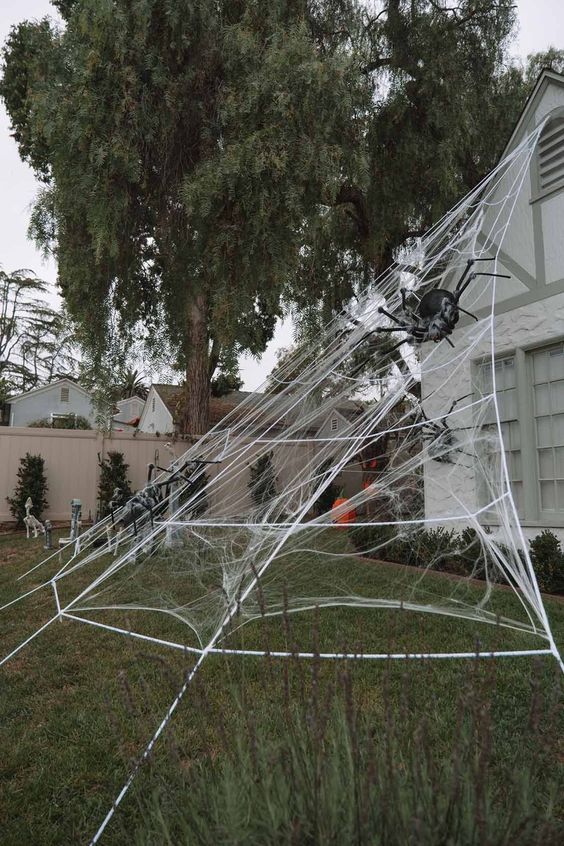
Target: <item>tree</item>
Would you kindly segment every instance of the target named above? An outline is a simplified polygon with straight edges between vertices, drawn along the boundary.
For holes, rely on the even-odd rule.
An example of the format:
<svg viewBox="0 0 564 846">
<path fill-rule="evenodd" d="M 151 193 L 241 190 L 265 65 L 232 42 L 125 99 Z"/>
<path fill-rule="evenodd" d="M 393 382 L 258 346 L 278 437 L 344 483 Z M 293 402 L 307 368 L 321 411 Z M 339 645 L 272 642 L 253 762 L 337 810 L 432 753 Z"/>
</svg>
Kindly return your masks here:
<svg viewBox="0 0 564 846">
<path fill-rule="evenodd" d="M 146 399 L 148 394 L 148 389 L 147 385 L 144 381 L 144 376 L 135 368 L 128 367 L 121 373 L 120 378 L 114 389 L 114 393 L 116 400 L 137 396 L 142 399 Z"/>
<path fill-rule="evenodd" d="M 99 460 L 100 476 L 98 490 L 98 498 L 101 518 L 105 517 L 110 511 L 109 504 L 114 498 L 114 494 L 117 488 L 120 493 L 120 505 L 127 501 L 132 495 L 130 483 L 127 477 L 127 472 L 130 466 L 125 462 L 123 453 L 116 451 L 109 451 L 106 458 Z"/>
<path fill-rule="evenodd" d="M 46 185 L 32 218 L 36 238 L 57 256 L 61 289 L 72 315 L 87 328 L 92 345 L 103 348 L 111 307 L 118 309 L 124 334 L 140 320 L 155 326 L 164 321 L 186 375 L 188 389 L 186 429 L 199 433 L 207 428 L 210 381 L 225 348 L 259 354 L 271 336 L 289 277 L 297 266 L 304 224 L 332 194 L 342 171 L 344 153 L 361 129 L 351 117 L 351 98 L 362 79 L 351 77 L 351 56 L 316 40 L 312 26 L 332 23 L 340 5 L 348 10 L 354 4 L 278 0 L 260 5 L 252 0 L 204 0 L 196 5 L 189 0 L 115 0 L 56 2 L 67 26 L 60 32 L 46 21 L 20 24 L 7 40 L 2 90 L 20 151 Z"/>
<path fill-rule="evenodd" d="M 11 394 L 24 392 L 52 380 L 55 376 L 72 374 L 76 368 L 76 353 L 73 327 L 68 316 L 49 307 L 39 295 L 46 293 L 47 285 L 28 270 L 19 270 L 9 274 L 0 270 L 0 392 L 5 398 Z"/>
<path fill-rule="evenodd" d="M 16 518 L 18 527 L 23 527 L 25 514 L 25 503 L 29 496 L 33 503 L 33 513 L 40 521 L 42 513 L 48 505 L 46 495 L 48 487 L 45 475 L 45 460 L 39 455 L 32 455 L 27 452 L 24 457 L 20 459 L 20 465 L 16 475 L 18 480 L 13 497 L 7 497 L 11 513 Z"/>
<path fill-rule="evenodd" d="M 305 231 L 297 299 L 301 311 L 310 309 L 312 286 L 319 285 L 317 309 L 310 315 L 309 328 L 323 325 L 339 303 L 337 293 L 375 281 L 397 255 L 399 248 L 422 234 L 495 165 L 523 105 L 528 89 L 523 70 L 508 61 L 507 51 L 515 26 L 516 14 L 514 0 L 457 0 L 456 4 L 439 0 L 391 0 L 367 4 L 360 25 L 350 33 L 359 73 L 364 74 L 372 91 L 372 105 L 366 114 L 362 155 L 351 161 L 357 165 L 346 174 L 325 214 L 312 219 Z"/>
<path fill-rule="evenodd" d="M 513 0 L 384 0 L 368 4 L 350 0 L 236 0 L 138 0 L 57 0 L 67 26 L 60 32 L 46 21 L 19 24 L 7 40 L 0 94 L 4 97 L 21 154 L 46 185 L 32 217 L 35 237 L 58 258 L 60 285 L 69 308 L 98 351 L 106 349 L 114 308 L 119 314 L 121 339 L 143 320 L 150 339 L 163 325 L 186 375 L 188 402 L 185 429 L 198 433 L 206 429 L 210 382 L 225 351 L 260 353 L 271 336 L 277 316 L 292 302 L 304 326 L 321 326 L 357 289 L 377 279 L 404 244 L 422 233 L 493 166 L 508 137 L 530 84 L 521 68 L 509 64 L 507 53 L 516 18 Z"/>
</svg>

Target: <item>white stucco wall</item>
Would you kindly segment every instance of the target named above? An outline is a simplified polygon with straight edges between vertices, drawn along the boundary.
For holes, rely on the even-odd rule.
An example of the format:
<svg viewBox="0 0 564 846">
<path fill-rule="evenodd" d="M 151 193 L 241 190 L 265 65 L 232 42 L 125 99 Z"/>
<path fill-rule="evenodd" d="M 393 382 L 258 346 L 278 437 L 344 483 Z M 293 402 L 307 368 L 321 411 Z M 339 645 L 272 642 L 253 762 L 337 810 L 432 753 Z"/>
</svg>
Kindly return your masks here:
<svg viewBox="0 0 564 846">
<path fill-rule="evenodd" d="M 491 352 L 491 338 L 485 321 L 475 326 L 455 331 L 453 338 L 457 349 L 461 351 L 471 348 L 471 360 L 461 356 L 457 359 L 456 352 L 443 342 L 434 346 L 425 344 L 422 355 L 430 355 L 422 374 L 422 396 L 432 396 L 424 403 L 428 418 L 437 417 L 447 412 L 454 398 L 476 391 L 475 361 Z M 477 481 L 480 471 L 469 457 L 461 455 L 455 464 L 440 463 L 432 460 L 427 463 L 425 475 L 425 510 L 427 519 L 458 518 L 450 525 L 459 530 L 469 524 L 468 515 L 480 509 Z M 564 334 L 564 292 L 554 296 L 495 316 L 494 327 L 497 360 L 517 348 L 527 349 L 560 340 Z M 473 450 L 472 432 L 465 433 L 465 427 L 471 428 L 476 425 L 475 411 L 469 409 L 454 414 L 450 420 L 450 428 L 462 430 L 454 433 L 463 447 L 465 439 L 469 438 L 468 451 Z M 525 536 L 532 537 L 547 526 L 546 522 L 520 520 Z M 564 528 L 556 526 L 549 526 L 556 532 L 564 539 Z M 460 403 L 461 408 L 473 401 L 470 397 Z M 500 485 L 498 493 L 504 492 Z"/>
<path fill-rule="evenodd" d="M 12 401 L 10 411 L 10 426 L 27 426 L 38 419 L 49 418 L 51 413 L 60 414 L 76 414 L 87 419 L 93 424 L 95 417 L 95 412 L 91 399 L 86 393 L 73 383 L 65 381 L 54 383 L 19 399 Z M 61 388 L 68 388 L 68 402 L 62 402 L 61 397 Z"/>
<path fill-rule="evenodd" d="M 564 189 L 537 199 L 536 150 L 525 174 L 502 243 L 496 243 L 501 255 L 496 270 L 511 276 L 508 280 L 496 279 L 494 332 L 496 360 L 516 351 L 521 358 L 520 413 L 528 402 L 532 405 L 532 383 L 523 383 L 523 373 L 528 374 L 526 352 L 534 348 L 561 341 L 564 336 Z M 460 323 L 452 337 L 456 347 L 453 351 L 445 342 L 424 345 L 421 358 L 427 360 L 422 367 L 422 397 L 430 397 L 424 404 L 428 418 L 445 414 L 455 398 L 473 394 L 461 402 L 462 407 L 480 394 L 477 383 L 480 356 L 490 356 L 492 347 L 488 317 L 492 311 L 492 282 L 484 277 L 473 281 L 460 304 L 482 318 L 478 324 Z M 454 465 L 429 460 L 424 471 L 426 519 L 455 518 L 447 524 L 459 530 L 470 523 L 467 515 L 476 513 L 485 500 L 481 487 L 484 476 L 475 458 L 461 454 Z M 564 83 L 549 76 L 542 81 L 524 114 L 520 129 L 513 140 L 513 146 L 519 143 L 523 136 L 553 112 L 564 108 Z M 449 423 L 462 445 L 467 438 L 475 441 L 467 444 L 468 453 L 474 453 L 480 429 L 472 431 L 472 427 L 482 425 L 475 408 L 454 414 Z M 521 508 L 520 526 L 526 538 L 534 537 L 543 527 L 552 528 L 564 541 L 564 522 L 558 514 L 543 520 L 529 508 Z M 483 217 L 481 232 L 488 233 L 496 220 L 497 231 L 503 232 L 503 222 L 496 217 L 495 201 Z M 530 420 L 527 425 L 520 426 L 521 436 L 529 438 L 529 455 L 535 437 Z M 501 179 L 491 200 L 502 197 L 508 185 Z M 503 494 L 503 485 L 497 481 L 487 499 Z M 523 480 L 525 485 L 536 485 L 536 477 Z M 548 525 L 551 518 L 556 525 Z"/>
<path fill-rule="evenodd" d="M 174 428 L 172 415 L 158 394 L 151 386 L 143 411 L 139 424 L 139 430 L 153 434 L 157 432 L 164 434 L 173 432 Z"/>
</svg>

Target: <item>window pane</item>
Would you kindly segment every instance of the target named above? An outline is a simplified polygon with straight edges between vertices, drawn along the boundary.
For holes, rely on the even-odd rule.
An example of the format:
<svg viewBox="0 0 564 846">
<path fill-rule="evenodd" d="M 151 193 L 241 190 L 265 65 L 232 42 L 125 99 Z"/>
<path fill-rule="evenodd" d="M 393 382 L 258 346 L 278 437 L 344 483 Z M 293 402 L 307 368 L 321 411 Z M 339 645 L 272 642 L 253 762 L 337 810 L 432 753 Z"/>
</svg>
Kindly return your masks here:
<svg viewBox="0 0 564 846">
<path fill-rule="evenodd" d="M 546 383 L 542 385 L 537 385 L 534 390 L 535 402 L 535 412 L 537 415 L 550 413 L 550 400 L 549 387 Z"/>
<path fill-rule="evenodd" d="M 515 419 L 517 416 L 517 412 L 516 389 L 514 388 L 503 393 L 503 411 L 504 409 L 503 419 Z"/>
<path fill-rule="evenodd" d="M 564 378 L 564 350 L 561 348 L 557 349 L 549 350 L 549 379 L 553 381 Z"/>
<path fill-rule="evenodd" d="M 522 514 L 523 508 L 523 482 L 514 482 L 511 486 L 511 490 L 515 503 L 518 513 Z"/>
<path fill-rule="evenodd" d="M 555 482 L 540 482 L 541 502 L 541 509 L 553 511 L 556 507 L 555 486 Z"/>
<path fill-rule="evenodd" d="M 537 445 L 540 447 L 552 446 L 552 440 L 551 421 L 550 417 L 542 417 L 537 419 L 536 423 L 537 425 Z"/>
<path fill-rule="evenodd" d="M 517 451 L 511 452 L 511 462 L 510 475 L 512 480 L 522 480 L 522 468 L 521 453 Z"/>
<path fill-rule="evenodd" d="M 557 491 L 558 511 L 564 511 L 564 482 L 557 482 Z"/>
<path fill-rule="evenodd" d="M 558 412 L 564 412 L 564 380 L 558 380 L 560 381 L 553 382 L 551 386 L 551 409 L 553 413 Z"/>
<path fill-rule="evenodd" d="M 514 421 L 509 424 L 510 428 L 510 433 L 511 447 L 514 449 L 520 449 L 521 445 L 520 432 L 520 425 L 518 421 Z"/>
<path fill-rule="evenodd" d="M 557 414 L 552 416 L 553 425 L 553 429 L 554 445 L 564 445 L 564 414 Z"/>
<path fill-rule="evenodd" d="M 542 449 L 538 451 L 539 457 L 539 478 L 544 479 L 554 479 L 554 468 L 553 449 Z"/>
<path fill-rule="evenodd" d="M 556 471 L 555 476 L 560 479 L 564 479 L 564 448 L 561 447 L 554 450 L 556 459 Z"/>
<path fill-rule="evenodd" d="M 535 353 L 533 357 L 534 369 L 534 382 L 536 383 L 548 380 L 548 353 L 544 351 Z"/>
<path fill-rule="evenodd" d="M 515 388 L 515 373 L 514 358 L 503 360 L 502 376 L 497 385 L 498 389 L 507 388 Z M 496 379 L 498 378 L 498 374 L 496 370 Z"/>
</svg>

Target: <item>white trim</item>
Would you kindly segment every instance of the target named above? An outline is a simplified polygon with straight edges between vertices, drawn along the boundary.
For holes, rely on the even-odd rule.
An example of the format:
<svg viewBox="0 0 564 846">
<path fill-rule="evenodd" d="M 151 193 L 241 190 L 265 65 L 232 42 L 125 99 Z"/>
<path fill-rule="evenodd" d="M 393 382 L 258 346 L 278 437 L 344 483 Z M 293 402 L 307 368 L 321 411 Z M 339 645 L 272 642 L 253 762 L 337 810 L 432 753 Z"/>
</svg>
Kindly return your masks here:
<svg viewBox="0 0 564 846">
<path fill-rule="evenodd" d="M 530 95 L 506 146 L 498 159 L 501 161 L 516 147 L 526 132 L 529 122 L 534 116 L 534 112 L 542 100 L 550 83 L 564 88 L 564 75 L 548 69 L 544 69 L 541 73 L 533 90 Z"/>
<path fill-rule="evenodd" d="M 157 405 L 155 402 L 155 412 L 152 411 L 152 400 L 156 398 L 170 419 L 170 428 L 165 429 L 165 432 L 172 432 L 174 428 L 174 423 L 172 415 L 156 388 L 152 385 L 149 390 L 138 424 L 137 429 L 142 432 L 144 431 L 150 433 L 151 430 L 142 428 L 146 425 L 147 416 L 157 413 Z M 152 431 L 154 434 L 154 425 Z"/>
<path fill-rule="evenodd" d="M 60 388 L 63 385 L 67 385 L 76 389 L 85 396 L 92 402 L 92 397 L 90 393 L 76 382 L 66 378 L 51 382 L 46 385 L 33 389 L 25 393 L 9 399 L 7 402 L 11 405 L 29 397 L 44 393 L 53 388 L 58 387 Z"/>
</svg>

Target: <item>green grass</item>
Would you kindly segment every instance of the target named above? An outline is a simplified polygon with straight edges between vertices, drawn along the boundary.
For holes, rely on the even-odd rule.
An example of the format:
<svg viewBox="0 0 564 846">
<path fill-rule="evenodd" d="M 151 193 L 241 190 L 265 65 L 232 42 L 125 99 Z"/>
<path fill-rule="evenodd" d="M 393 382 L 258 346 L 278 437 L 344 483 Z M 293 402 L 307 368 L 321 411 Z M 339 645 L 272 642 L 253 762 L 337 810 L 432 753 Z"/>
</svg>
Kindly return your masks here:
<svg viewBox="0 0 564 846">
<path fill-rule="evenodd" d="M 184 654 L 69 621 L 56 621 L 0 670 L 0 808 L 3 846 L 84 843 L 93 835 L 131 769 L 131 765 L 161 720 L 195 659 Z M 439 759 L 449 757 L 456 742 L 461 691 L 481 687 L 492 724 L 490 771 L 500 781 L 526 763 L 534 742 L 526 731 L 541 700 L 546 706 L 543 733 L 547 750 L 546 773 L 555 774 L 563 764 L 562 716 L 557 706 L 560 680 L 555 661 L 521 658 L 496 661 L 398 662 L 348 662 L 355 705 L 366 720 L 384 732 L 386 712 L 402 713 L 407 741 L 414 745 L 421 714 L 427 718 L 429 742 Z M 308 661 L 211 656 L 205 663 L 148 766 L 144 767 L 102 841 L 118 845 L 167 841 L 149 838 L 146 801 L 164 790 L 171 814 L 196 769 L 208 762 L 218 762 L 225 753 L 224 735 L 235 736 L 244 715 L 255 714 L 264 732 L 278 737 L 283 731 L 282 702 L 308 702 L 315 691 L 329 690 L 343 671 L 342 662 L 316 662 L 314 674 Z M 333 608 L 254 621 L 231 636 L 230 643 L 250 648 L 355 649 L 359 648 L 401 652 L 413 647 L 444 651 L 480 648 L 512 648 L 542 645 L 536 638 L 499 627 L 404 611 Z M 0 605 L 46 578 L 41 570 L 16 585 L 15 578 L 43 556 L 39 541 L 0 537 Z M 47 588 L 0 613 L 2 656 L 54 614 L 53 594 Z M 268 597 L 282 597 L 285 578 L 299 578 L 302 594 L 320 592 L 314 567 L 304 568 L 304 560 L 297 553 L 269 573 Z M 348 587 L 385 596 L 390 584 L 391 568 L 372 562 L 358 562 L 356 571 L 349 574 Z M 182 625 L 161 615 L 140 624 L 136 616 L 101 611 L 96 618 L 166 637 L 185 635 Z M 564 603 L 547 598 L 546 605 L 557 642 L 564 650 Z M 514 616 L 519 607 L 510 591 L 496 590 L 493 602 L 496 613 Z M 452 594 L 453 582 L 437 575 L 429 588 L 437 598 Z M 142 572 L 149 581 L 160 579 L 158 565 Z M 392 572 L 395 585 L 410 577 L 406 570 Z M 459 589 L 479 596 L 484 587 L 466 585 Z M 78 573 L 75 582 L 77 589 L 86 584 L 86 575 Z M 536 788 L 541 805 L 547 786 L 540 783 Z M 338 583 L 338 564 L 326 565 L 336 567 L 331 581 Z"/>
</svg>

